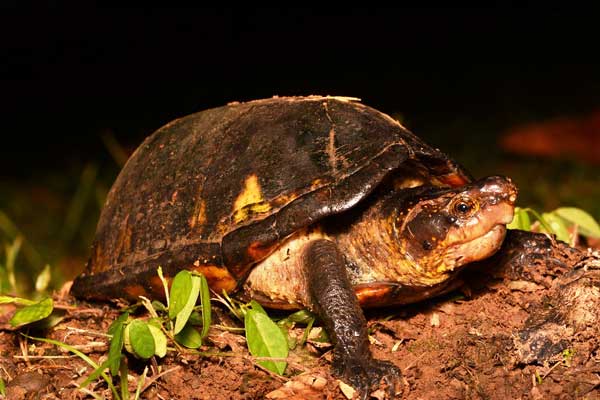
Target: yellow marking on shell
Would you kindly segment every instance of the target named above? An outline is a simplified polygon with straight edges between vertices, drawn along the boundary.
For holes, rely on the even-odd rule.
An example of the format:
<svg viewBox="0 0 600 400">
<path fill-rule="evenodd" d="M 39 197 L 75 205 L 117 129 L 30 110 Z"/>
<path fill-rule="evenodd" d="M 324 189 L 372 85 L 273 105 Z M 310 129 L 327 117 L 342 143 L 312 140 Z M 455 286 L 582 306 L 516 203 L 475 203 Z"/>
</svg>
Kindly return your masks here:
<svg viewBox="0 0 600 400">
<path fill-rule="evenodd" d="M 249 205 L 248 205 L 234 212 L 233 219 L 236 224 L 244 221 L 250 217 L 254 215 L 264 213 L 270 211 L 271 207 L 269 203 L 265 202 L 261 202 Z"/>
<path fill-rule="evenodd" d="M 271 208 L 270 204 L 264 201 L 257 175 L 253 174 L 246 178 L 243 189 L 236 199 L 232 210 L 234 214 L 233 218 L 235 223 L 238 223 L 243 221 L 253 214 L 268 212 Z"/>
<path fill-rule="evenodd" d="M 311 184 L 311 190 L 314 190 L 318 188 L 323 184 L 323 180 L 319 178 L 317 179 L 315 179 Z"/>
<path fill-rule="evenodd" d="M 257 174 L 252 174 L 246 178 L 244 184 L 244 188 L 240 194 L 239 194 L 234 203 L 234 211 L 242 208 L 247 205 L 261 202 L 263 199 L 260 186 L 258 180 Z"/>
<path fill-rule="evenodd" d="M 206 204 L 204 200 L 199 200 L 196 204 L 192 215 L 190 219 L 190 226 L 193 230 L 197 224 L 200 227 L 206 224 Z"/>
<path fill-rule="evenodd" d="M 197 217 L 196 222 L 201 225 L 205 224 L 206 222 L 206 204 L 204 201 L 200 201 L 199 209 L 197 213 Z"/>
</svg>

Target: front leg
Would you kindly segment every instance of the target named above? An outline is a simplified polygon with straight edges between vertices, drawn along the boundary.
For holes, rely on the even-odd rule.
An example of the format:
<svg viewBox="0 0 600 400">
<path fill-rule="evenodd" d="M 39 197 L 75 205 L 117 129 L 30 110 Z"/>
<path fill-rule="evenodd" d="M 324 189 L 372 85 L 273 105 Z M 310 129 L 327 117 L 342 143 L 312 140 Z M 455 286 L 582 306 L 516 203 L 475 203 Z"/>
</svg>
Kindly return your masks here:
<svg viewBox="0 0 600 400">
<path fill-rule="evenodd" d="M 335 244 L 328 240 L 321 239 L 309 243 L 304 250 L 303 260 L 308 286 L 308 290 L 313 310 L 321 319 L 334 345 L 333 369 L 335 374 L 345 379 L 361 392 L 361 399 L 367 399 L 373 386 L 379 385 L 381 380 L 385 381 L 391 398 L 393 398 L 396 384 L 400 375 L 399 369 L 391 363 L 374 359 L 370 351 L 366 321 L 348 277 L 345 266 L 344 258 Z"/>
<path fill-rule="evenodd" d="M 525 280 L 548 286 L 548 282 L 544 276 L 548 275 L 556 277 L 570 271 L 579 261 L 585 257 L 585 253 L 564 243 L 546 234 L 517 230 L 509 230 L 500 250 L 492 257 L 477 263 L 479 270 L 494 271 L 495 276 L 509 280 Z"/>
</svg>

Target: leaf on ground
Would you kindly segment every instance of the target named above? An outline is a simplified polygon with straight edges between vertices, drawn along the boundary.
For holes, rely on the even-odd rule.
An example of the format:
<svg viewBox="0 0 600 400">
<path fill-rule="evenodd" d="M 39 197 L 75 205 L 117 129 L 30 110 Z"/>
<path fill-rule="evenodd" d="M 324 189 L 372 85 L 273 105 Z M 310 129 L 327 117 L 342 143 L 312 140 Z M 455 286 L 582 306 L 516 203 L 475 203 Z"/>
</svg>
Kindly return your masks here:
<svg viewBox="0 0 600 400">
<path fill-rule="evenodd" d="M 573 224 L 577 225 L 580 233 L 585 236 L 592 237 L 596 237 L 600 238 L 600 226 L 596 220 L 588 213 L 578 208 L 572 207 L 562 207 L 553 211 L 555 214 Z"/>
<path fill-rule="evenodd" d="M 180 344 L 188 348 L 195 349 L 199 348 L 202 344 L 202 336 L 192 325 L 188 324 L 175 336 L 175 340 Z"/>
<path fill-rule="evenodd" d="M 247 311 L 245 318 L 246 337 L 250 353 L 256 357 L 287 358 L 288 354 L 288 342 L 281 330 L 267 315 L 253 309 Z M 284 373 L 287 363 L 283 361 L 278 361 L 262 360 L 256 362 L 260 365 L 280 375 Z"/>
<path fill-rule="evenodd" d="M 0 295 L 0 304 L 7 304 L 12 303 L 22 305 L 31 305 L 37 303 L 34 301 L 18 297 Z"/>
<path fill-rule="evenodd" d="M 25 325 L 34 322 L 39 321 L 47 317 L 52 313 L 53 307 L 53 300 L 49 297 L 38 302 L 24 307 L 24 308 L 17 310 L 11 319 L 10 324 L 14 327 Z"/>
</svg>

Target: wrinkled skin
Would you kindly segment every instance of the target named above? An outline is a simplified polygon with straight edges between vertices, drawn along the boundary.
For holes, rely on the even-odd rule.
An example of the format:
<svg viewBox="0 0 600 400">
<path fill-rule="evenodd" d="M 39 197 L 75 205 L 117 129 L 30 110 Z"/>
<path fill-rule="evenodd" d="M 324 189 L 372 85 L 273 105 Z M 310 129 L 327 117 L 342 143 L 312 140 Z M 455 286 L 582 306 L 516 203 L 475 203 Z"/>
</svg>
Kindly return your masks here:
<svg viewBox="0 0 600 400">
<path fill-rule="evenodd" d="M 309 298 L 308 305 L 321 319 L 335 346 L 333 364 L 334 372 L 358 389 L 363 399 L 367 399 L 371 389 L 384 382 L 390 397 L 394 396 L 400 372 L 393 364 L 373 358 L 370 351 L 365 319 L 351 278 L 352 264 L 374 269 L 384 264 L 386 268 L 379 276 L 372 271 L 372 281 L 365 284 L 361 288 L 379 287 L 378 277 L 395 282 L 396 289 L 406 285 L 416 294 L 415 299 L 423 298 L 433 286 L 443 284 L 454 275 L 454 271 L 467 263 L 489 257 L 499 249 L 505 234 L 505 225 L 512 219 L 517 190 L 508 178 L 490 177 L 458 189 L 422 188 L 392 193 L 373 205 L 340 238 L 332 237 L 311 241 L 304 248 L 301 262 L 306 273 Z M 411 300 L 404 296 L 402 290 L 395 290 L 393 285 L 386 285 L 383 293 L 377 295 L 382 304 L 407 303 Z M 390 253 L 383 252 L 386 260 L 376 260 L 382 248 L 391 248 Z M 366 239 L 369 244 L 360 251 L 353 251 L 349 246 L 359 247 Z M 367 235 L 370 227 L 374 225 L 379 239 Z M 348 255 L 355 255 L 355 259 L 350 260 Z M 371 297 L 371 304 L 378 303 Z M 424 292 L 419 293 L 419 285 Z"/>
<path fill-rule="evenodd" d="M 396 366 L 389 362 L 374 359 L 370 353 L 366 320 L 355 296 L 352 295 L 353 291 L 344 269 L 344 261 L 343 256 L 332 242 L 325 240 L 321 240 L 310 243 L 304 254 L 306 264 L 310 266 L 318 265 L 322 268 L 317 273 L 309 274 L 309 286 L 311 296 L 314 300 L 314 310 L 321 318 L 326 330 L 331 333 L 334 344 L 333 373 L 348 381 L 352 386 L 358 389 L 363 399 L 367 399 L 371 388 L 377 386 L 383 379 L 388 389 L 388 396 L 393 397 L 400 375 L 400 371 Z M 328 279 L 323 279 L 323 275 L 327 275 Z"/>
</svg>

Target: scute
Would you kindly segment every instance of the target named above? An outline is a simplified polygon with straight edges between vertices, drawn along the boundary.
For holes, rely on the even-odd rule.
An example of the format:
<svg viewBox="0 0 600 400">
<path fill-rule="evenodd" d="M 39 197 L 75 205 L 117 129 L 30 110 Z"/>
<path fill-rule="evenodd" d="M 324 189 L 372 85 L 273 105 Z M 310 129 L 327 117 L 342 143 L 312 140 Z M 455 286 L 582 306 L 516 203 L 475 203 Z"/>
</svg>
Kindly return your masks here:
<svg viewBox="0 0 600 400">
<path fill-rule="evenodd" d="M 86 273 L 75 281 L 73 291 L 83 297 L 95 297 L 99 286 L 109 282 L 117 289 L 105 288 L 102 297 L 119 297 L 124 282 L 137 281 L 141 286 L 159 264 L 172 272 L 182 268 L 199 268 L 203 265 L 218 268 L 222 286 L 231 287 L 231 282 L 242 279 L 254 263 L 267 255 L 282 239 L 322 218 L 348 209 L 367 195 L 387 176 L 408 160 L 422 170 L 422 174 L 433 181 L 458 185 L 470 180 L 468 175 L 442 153 L 427 145 L 385 114 L 346 98 L 312 96 L 306 97 L 275 98 L 235 104 L 200 112 L 171 122 L 146 139 L 128 161 L 110 191 L 99 221 L 91 257 Z"/>
</svg>

